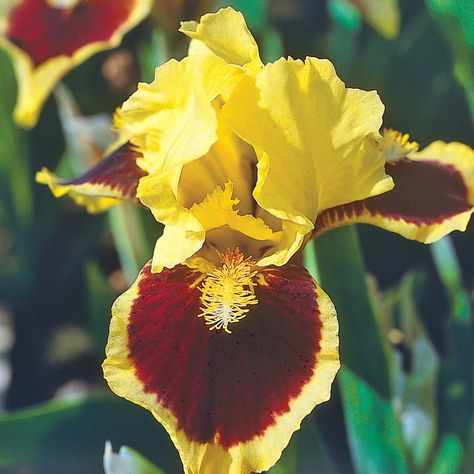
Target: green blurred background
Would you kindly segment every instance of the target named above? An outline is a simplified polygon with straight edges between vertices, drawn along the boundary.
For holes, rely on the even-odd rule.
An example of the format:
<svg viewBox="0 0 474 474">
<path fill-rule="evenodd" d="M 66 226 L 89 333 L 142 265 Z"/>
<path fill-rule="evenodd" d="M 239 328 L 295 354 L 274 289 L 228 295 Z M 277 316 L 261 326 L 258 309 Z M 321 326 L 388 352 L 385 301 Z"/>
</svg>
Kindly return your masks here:
<svg viewBox="0 0 474 474">
<path fill-rule="evenodd" d="M 98 54 L 68 74 L 60 91 L 48 100 L 37 127 L 27 133 L 17 128 L 10 119 L 17 87 L 8 57 L 0 51 L 0 473 L 101 473 L 104 442 L 110 439 L 115 448 L 125 445 L 134 448 L 168 474 L 183 472 L 176 452 L 166 434 L 148 412 L 112 395 L 100 375 L 112 301 L 125 289 L 150 254 L 161 229 L 145 211 L 123 207 L 106 215 L 90 216 L 67 200 L 56 200 L 45 187 L 34 183 L 34 173 L 44 165 L 72 177 L 87 165 L 71 123 L 88 137 L 106 130 L 112 112 L 131 94 L 138 80 L 152 80 L 154 68 L 169 58 L 185 56 L 187 41 L 176 32 L 177 20 L 194 18 L 228 4 L 243 12 L 267 62 L 282 56 L 330 58 L 347 86 L 378 91 L 386 107 L 383 125 L 407 132 L 423 147 L 435 139 L 464 142 L 473 147 L 474 87 L 474 0 L 400 0 L 401 24 L 399 36 L 388 40 L 369 26 L 355 8 L 342 0 L 237 0 L 226 2 L 176 2 L 176 9 L 162 9 L 158 0 L 155 14 L 127 35 L 119 49 Z M 354 229 L 342 229 L 330 237 L 323 236 L 308 251 L 308 262 L 317 254 L 323 285 L 338 307 L 343 333 L 343 366 L 331 399 L 307 417 L 272 473 L 474 473 L 472 302 L 474 286 L 474 224 L 464 234 L 456 233 L 433 246 L 425 246 L 373 228 L 357 227 L 364 263 L 353 255 L 358 243 Z M 73 122 L 67 112 L 69 90 L 84 116 Z M 342 245 L 337 253 L 333 250 L 336 240 L 353 241 L 353 247 Z M 343 281 L 353 300 L 339 295 Z"/>
</svg>

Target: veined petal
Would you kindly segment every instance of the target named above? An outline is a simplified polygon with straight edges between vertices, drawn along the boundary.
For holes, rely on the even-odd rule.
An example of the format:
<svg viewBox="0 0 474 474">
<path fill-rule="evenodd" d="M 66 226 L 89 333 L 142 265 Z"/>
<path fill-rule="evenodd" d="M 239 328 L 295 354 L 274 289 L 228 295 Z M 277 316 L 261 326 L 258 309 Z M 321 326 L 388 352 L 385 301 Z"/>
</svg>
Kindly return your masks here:
<svg viewBox="0 0 474 474">
<path fill-rule="evenodd" d="M 262 269 L 254 289 L 258 303 L 251 306 L 245 318 L 233 325 L 231 335 L 218 330 L 210 331 L 203 318 L 198 317 L 202 310 L 201 292 L 198 286 L 203 277 L 201 273 L 182 265 L 153 275 L 149 263 L 142 271 L 134 285 L 114 303 L 106 360 L 103 366 L 106 379 L 115 393 L 150 410 L 169 433 L 180 454 L 187 474 L 242 474 L 269 469 L 278 459 L 294 431 L 298 429 L 303 418 L 318 404 L 329 398 L 331 384 L 339 367 L 338 352 L 337 320 L 333 304 L 302 267 L 292 265 Z"/>
<path fill-rule="evenodd" d="M 142 166 L 151 173 L 155 171 L 165 172 L 177 166 L 182 166 L 186 163 L 204 156 L 209 150 L 217 138 L 217 116 L 212 101 L 227 88 L 239 80 L 243 73 L 241 68 L 226 63 L 215 55 L 206 57 L 188 57 L 179 62 L 173 59 L 156 69 L 154 81 L 150 84 L 140 83 L 137 91 L 122 105 L 121 118 L 133 144 L 139 146 L 144 156 Z"/>
<path fill-rule="evenodd" d="M 134 147 L 128 143 L 121 146 L 103 159 L 94 167 L 81 176 L 72 180 L 61 180 L 48 170 L 44 168 L 36 174 L 36 182 L 48 185 L 55 197 L 60 197 L 67 194 L 73 198 L 76 203 L 86 207 L 89 212 L 96 213 L 104 211 L 110 207 L 124 200 L 136 201 L 136 190 L 140 179 L 147 173 L 136 164 L 141 155 Z"/>
<path fill-rule="evenodd" d="M 370 25 L 382 35 L 389 39 L 393 39 L 398 35 L 400 27 L 400 10 L 398 4 L 398 0 L 349 0 L 361 13 L 362 15 Z"/>
<path fill-rule="evenodd" d="M 382 195 L 332 208 L 325 211 L 317 218 L 315 233 L 319 234 L 336 227 L 353 223 L 363 223 L 372 224 L 411 239 L 426 243 L 434 242 L 454 230 L 465 230 L 474 208 L 474 150 L 458 142 L 447 143 L 436 140 L 420 152 L 411 152 L 408 156 L 386 163 L 386 172 L 393 177 L 395 184 L 394 189 Z"/>
<path fill-rule="evenodd" d="M 139 23 L 150 11 L 152 0 L 92 0 L 76 2 L 69 8 L 58 1 L 56 6 L 49 0 L 19 0 L 9 13 L 4 31 L 0 32 L 0 46 L 6 49 L 12 58 L 18 81 L 18 98 L 14 114 L 16 122 L 25 127 L 35 126 L 42 105 L 58 81 L 70 70 L 97 52 L 117 46 L 125 33 Z"/>
<path fill-rule="evenodd" d="M 262 68 L 262 63 L 259 56 L 258 45 L 248 29 L 242 14 L 229 7 L 220 10 L 216 13 L 212 13 L 202 16 L 199 23 L 195 21 L 182 21 L 180 31 L 189 37 L 193 39 L 190 49 L 190 54 L 213 54 L 232 64 L 238 65 L 255 72 Z"/>
<path fill-rule="evenodd" d="M 322 209 L 354 200 L 379 194 L 392 188 L 394 182 L 384 173 L 384 157 L 369 135 L 377 134 L 381 124 L 383 105 L 376 93 L 346 88 L 329 61 L 307 58 L 305 62 L 282 59 L 268 65 L 255 78 L 248 76 L 240 82 L 223 108 L 223 115 L 231 129 L 257 150 L 258 166 L 258 179 L 253 195 L 259 205 L 278 218 L 292 222 L 298 229 L 299 238 L 311 231 L 318 214 Z"/>
</svg>

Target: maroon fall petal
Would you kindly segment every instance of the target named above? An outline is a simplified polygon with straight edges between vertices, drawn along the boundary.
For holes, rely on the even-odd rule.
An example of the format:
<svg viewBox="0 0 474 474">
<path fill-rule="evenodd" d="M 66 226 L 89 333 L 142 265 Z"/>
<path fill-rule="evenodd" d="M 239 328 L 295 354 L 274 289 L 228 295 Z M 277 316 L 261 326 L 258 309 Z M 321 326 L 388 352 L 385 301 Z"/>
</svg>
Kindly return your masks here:
<svg viewBox="0 0 474 474">
<path fill-rule="evenodd" d="M 213 442 L 217 438 L 220 445 L 226 449 L 262 433 L 276 422 L 278 416 L 290 410 L 289 402 L 300 394 L 302 387 L 312 378 L 321 335 L 321 325 L 314 281 L 302 267 L 291 265 L 283 267 L 267 267 L 263 274 L 266 285 L 257 285 L 254 290 L 259 303 L 250 308 L 248 315 L 232 327 L 232 334 L 209 330 L 200 314 L 200 289 L 192 285 L 201 274 L 183 266 L 151 275 L 149 264 L 143 271 L 138 287 L 139 297 L 133 301 L 128 322 L 128 344 L 129 356 L 145 393 L 156 394 L 156 401 L 171 412 L 188 438 L 199 443 Z"/>
<path fill-rule="evenodd" d="M 77 186 L 85 184 L 104 186 L 113 191 L 113 195 L 125 199 L 136 200 L 136 191 L 140 178 L 148 174 L 136 164 L 136 160 L 142 156 L 130 143 L 123 145 L 101 161 L 94 167 L 87 171 L 84 175 L 69 181 L 61 181 L 60 184 L 66 186 Z"/>
<path fill-rule="evenodd" d="M 359 201 L 350 203 L 325 210 L 317 217 L 315 233 L 320 233 L 326 229 L 346 224 L 358 222 L 365 222 L 384 227 L 384 222 L 395 221 L 422 226 L 441 224 L 445 221 L 472 208 L 468 195 L 468 189 L 461 172 L 452 165 L 433 160 L 414 161 L 406 158 L 386 164 L 386 172 L 393 178 L 395 185 L 394 189 L 384 194 Z"/>
<path fill-rule="evenodd" d="M 89 0 L 81 2 L 70 9 L 53 8 L 46 0 L 20 0 L 10 13 L 8 21 L 6 34 L 7 38 L 30 56 L 35 66 L 39 65 L 52 58 L 64 55 L 71 56 L 82 47 L 89 44 L 110 40 L 119 27 L 126 22 L 134 9 L 136 4 L 136 0 Z"/>
</svg>

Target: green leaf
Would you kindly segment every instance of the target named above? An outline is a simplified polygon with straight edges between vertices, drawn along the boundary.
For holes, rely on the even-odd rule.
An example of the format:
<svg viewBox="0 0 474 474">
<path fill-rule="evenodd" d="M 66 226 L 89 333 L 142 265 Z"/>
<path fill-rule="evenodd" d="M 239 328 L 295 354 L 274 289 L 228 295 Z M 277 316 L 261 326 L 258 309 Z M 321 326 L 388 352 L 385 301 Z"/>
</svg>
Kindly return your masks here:
<svg viewBox="0 0 474 474">
<path fill-rule="evenodd" d="M 141 218 L 140 211 L 137 207 L 129 203 L 124 203 L 115 206 L 108 211 L 109 222 L 121 264 L 123 270 L 130 284 L 135 280 L 140 270 L 151 257 L 152 253 L 150 249 Z"/>
<path fill-rule="evenodd" d="M 316 251 L 322 286 L 334 303 L 339 317 L 340 331 L 340 346 L 341 360 L 345 366 L 361 378 L 370 386 L 386 398 L 390 397 L 390 386 L 389 369 L 387 357 L 387 347 L 383 342 L 373 309 L 369 299 L 364 266 L 360 252 L 360 247 L 355 228 L 351 227 L 344 227 L 327 232 L 316 240 Z"/>
<path fill-rule="evenodd" d="M 0 110 L 0 200 L 9 204 L 11 222 L 22 228 L 31 222 L 33 207 L 33 184 L 30 173 L 29 157 L 25 150 L 24 143 L 26 136 L 25 132 L 20 131 L 13 121 L 12 116 L 16 95 L 16 82 L 10 62 L 5 53 L 0 50 L 0 101 L 1 105 Z"/>
<path fill-rule="evenodd" d="M 436 268 L 439 276 L 444 285 L 450 305 L 450 318 L 446 333 L 446 338 L 449 349 L 447 356 L 442 360 L 441 381 L 440 385 L 441 419 L 441 425 L 445 432 L 454 433 L 463 441 L 467 439 L 471 425 L 474 402 L 474 354 L 472 334 L 472 313 L 468 294 L 463 285 L 461 268 L 451 239 L 449 236 L 432 245 L 431 249 Z"/>
<path fill-rule="evenodd" d="M 388 350 L 381 334 L 368 294 L 365 272 L 355 227 L 344 227 L 324 234 L 316 242 L 317 254 L 322 286 L 334 302 L 338 313 L 340 324 L 340 350 L 343 367 L 339 379 L 353 461 L 358 473 L 403 473 L 408 472 L 400 430 L 396 414 L 391 404 L 390 370 L 388 359 Z"/>
<path fill-rule="evenodd" d="M 438 22 L 453 49 L 455 60 L 454 70 L 456 78 L 465 90 L 468 102 L 470 106 L 472 118 L 474 122 L 474 22 L 473 5 L 472 0 L 426 0 L 427 7 Z"/>
<path fill-rule="evenodd" d="M 343 403 L 346 416 L 346 423 L 354 464 L 358 473 L 409 473 L 404 457 L 402 440 L 398 423 L 390 400 L 383 399 L 373 389 L 346 367 L 340 370 L 339 381 L 343 397 Z"/>
<path fill-rule="evenodd" d="M 147 411 L 119 398 L 101 397 L 74 401 L 58 401 L 42 405 L 36 408 L 23 410 L 0 417 L 0 468 L 11 466 L 22 466 L 39 474 L 59 473 L 78 474 L 100 472 L 105 441 L 109 440 L 116 445 L 126 445 L 136 448 L 153 462 L 169 472 L 180 472 L 180 462 L 164 430 Z"/>
<path fill-rule="evenodd" d="M 319 272 L 317 259 L 316 254 L 315 242 L 311 240 L 305 248 L 303 252 L 303 259 L 304 265 L 311 275 L 316 281 L 320 281 L 320 276 Z"/>
<path fill-rule="evenodd" d="M 458 438 L 453 435 L 446 435 L 443 439 L 439 450 L 434 460 L 433 465 L 430 471 L 430 474 L 457 474 L 462 458 L 463 451 L 462 446 Z"/>
<path fill-rule="evenodd" d="M 469 297 L 463 286 L 461 269 L 450 235 L 437 242 L 433 243 L 430 248 L 437 271 L 446 289 L 450 301 L 451 311 L 451 315 L 457 320 L 467 323 L 471 320 L 471 313 Z"/>
</svg>

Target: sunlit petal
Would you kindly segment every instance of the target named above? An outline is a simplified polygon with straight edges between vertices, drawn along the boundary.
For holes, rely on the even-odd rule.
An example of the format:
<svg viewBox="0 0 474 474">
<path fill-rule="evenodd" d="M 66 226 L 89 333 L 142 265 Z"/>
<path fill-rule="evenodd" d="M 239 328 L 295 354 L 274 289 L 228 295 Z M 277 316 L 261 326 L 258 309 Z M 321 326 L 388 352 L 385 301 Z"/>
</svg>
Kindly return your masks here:
<svg viewBox="0 0 474 474">
<path fill-rule="evenodd" d="M 377 133 L 382 121 L 383 106 L 377 94 L 354 89 L 346 89 L 329 61 L 307 58 L 305 62 L 281 59 L 265 67 L 255 78 L 248 77 L 241 81 L 223 108 L 223 114 L 229 126 L 244 140 L 253 145 L 257 152 L 258 162 L 258 179 L 253 195 L 261 207 L 282 220 L 291 222 L 299 242 L 312 228 L 317 216 L 323 209 L 354 200 L 379 194 L 390 189 L 393 185 L 391 178 L 384 173 L 384 157 L 370 136 Z M 285 263 L 281 261 L 265 263 Z M 285 258 L 291 257 L 289 251 Z"/>
<path fill-rule="evenodd" d="M 251 305 L 246 316 L 232 325 L 230 335 L 222 330 L 210 330 L 201 315 L 202 274 L 183 265 L 153 275 L 148 264 L 131 288 L 117 300 L 114 306 L 104 372 L 110 386 L 117 394 L 145 407 L 165 426 L 180 454 L 187 473 L 242 474 L 267 470 L 274 464 L 305 416 L 318 404 L 328 399 L 331 383 L 339 366 L 337 350 L 337 321 L 333 305 L 304 269 L 297 266 L 267 267 L 257 275 L 254 290 L 257 303 Z"/>
<path fill-rule="evenodd" d="M 316 224 L 316 233 L 319 234 L 332 228 L 353 223 L 365 223 L 374 225 L 399 234 L 407 238 L 427 243 L 433 242 L 455 230 L 465 230 L 474 209 L 474 151 L 467 146 L 456 142 L 449 143 L 435 141 L 420 152 L 412 151 L 408 156 L 387 162 L 385 171 L 394 178 L 395 189 L 382 195 L 336 207 L 327 210 L 320 215 Z"/>
<path fill-rule="evenodd" d="M 193 39 L 190 49 L 190 54 L 205 54 L 206 52 L 214 54 L 229 63 L 245 67 L 250 70 L 257 71 L 262 67 L 262 63 L 260 59 L 257 43 L 248 29 L 242 14 L 230 8 L 220 9 L 217 13 L 212 13 L 204 15 L 200 20 L 200 22 L 190 21 L 181 22 L 181 26 L 180 31 Z"/>
</svg>

